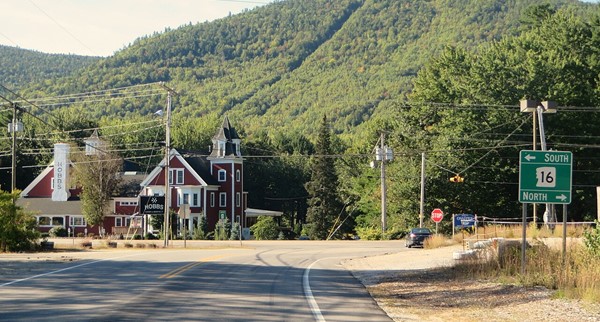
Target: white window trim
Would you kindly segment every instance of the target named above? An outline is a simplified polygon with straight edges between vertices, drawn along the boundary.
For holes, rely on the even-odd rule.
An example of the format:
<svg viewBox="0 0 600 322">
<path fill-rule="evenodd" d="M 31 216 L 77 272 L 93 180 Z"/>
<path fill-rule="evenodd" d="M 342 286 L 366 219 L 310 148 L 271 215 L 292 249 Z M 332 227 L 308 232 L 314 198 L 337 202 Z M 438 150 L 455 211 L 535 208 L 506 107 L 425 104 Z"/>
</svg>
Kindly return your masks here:
<svg viewBox="0 0 600 322">
<path fill-rule="evenodd" d="M 176 184 L 184 184 L 185 179 L 184 176 L 184 170 L 182 169 L 177 169 L 176 172 Z"/>
<path fill-rule="evenodd" d="M 85 218 L 86 217 L 80 216 L 70 216 L 69 219 L 69 226 L 74 227 L 86 227 L 87 225 Z M 74 219 L 76 218 L 81 219 L 82 224 L 74 224 Z"/>
<path fill-rule="evenodd" d="M 235 200 L 236 206 L 236 207 L 240 207 L 241 205 L 241 196 L 240 192 L 236 192 Z"/>
<path fill-rule="evenodd" d="M 226 207 L 227 205 L 227 193 L 225 192 L 220 192 L 219 197 L 219 207 Z"/>
<path fill-rule="evenodd" d="M 223 169 L 219 169 L 221 170 L 218 170 L 218 182 L 225 182 L 227 179 L 227 171 Z"/>
<path fill-rule="evenodd" d="M 183 184 L 185 179 L 184 176 L 184 169 L 171 168 L 169 171 L 169 184 L 179 184 Z M 179 174 L 181 174 L 181 182 L 180 179 Z"/>
<path fill-rule="evenodd" d="M 65 223 L 66 221 L 64 216 L 60 216 L 44 215 L 39 215 L 41 216 L 36 216 L 36 220 L 38 224 L 39 227 L 53 227 L 57 226 L 61 227 L 65 227 Z M 39 220 L 43 217 L 47 217 L 50 218 L 50 224 L 48 225 L 43 225 L 39 224 Z M 62 218 L 62 225 L 54 224 L 54 218 Z"/>
<path fill-rule="evenodd" d="M 215 205 L 215 194 L 216 193 L 212 192 L 210 194 L 210 207 L 214 207 Z"/>
<path fill-rule="evenodd" d="M 240 182 L 241 180 L 241 172 L 238 168 L 236 171 L 236 182 Z"/>
<path fill-rule="evenodd" d="M 199 206 L 200 202 L 200 194 L 198 193 L 192 193 L 191 204 L 191 206 Z"/>
</svg>

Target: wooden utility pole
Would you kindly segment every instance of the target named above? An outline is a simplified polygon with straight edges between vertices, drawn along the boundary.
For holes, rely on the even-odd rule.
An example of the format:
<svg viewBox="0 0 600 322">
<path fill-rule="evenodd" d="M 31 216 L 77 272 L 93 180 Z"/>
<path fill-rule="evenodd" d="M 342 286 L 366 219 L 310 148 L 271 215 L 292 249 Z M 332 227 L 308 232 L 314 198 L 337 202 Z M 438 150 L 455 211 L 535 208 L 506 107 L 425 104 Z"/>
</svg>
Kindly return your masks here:
<svg viewBox="0 0 600 322">
<path fill-rule="evenodd" d="M 167 247 L 169 243 L 170 223 L 170 207 L 171 201 L 169 176 L 170 178 L 170 138 L 171 116 L 171 108 L 172 94 L 176 92 L 172 88 L 168 87 L 163 83 L 159 83 L 167 92 L 166 118 L 165 129 L 165 198 L 164 226 L 164 247 Z"/>
</svg>

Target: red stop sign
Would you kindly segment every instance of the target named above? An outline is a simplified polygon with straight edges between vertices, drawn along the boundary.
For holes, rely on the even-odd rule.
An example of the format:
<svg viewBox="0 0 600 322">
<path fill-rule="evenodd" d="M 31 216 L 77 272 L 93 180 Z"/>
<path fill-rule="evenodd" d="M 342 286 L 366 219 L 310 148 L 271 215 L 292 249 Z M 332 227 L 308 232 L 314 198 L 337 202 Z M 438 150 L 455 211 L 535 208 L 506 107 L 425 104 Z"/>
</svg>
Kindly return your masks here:
<svg viewBox="0 0 600 322">
<path fill-rule="evenodd" d="M 441 222 L 443 218 L 443 214 L 444 214 L 442 210 L 438 208 L 437 208 L 433 210 L 431 214 L 431 219 L 436 223 L 437 223 Z"/>
</svg>

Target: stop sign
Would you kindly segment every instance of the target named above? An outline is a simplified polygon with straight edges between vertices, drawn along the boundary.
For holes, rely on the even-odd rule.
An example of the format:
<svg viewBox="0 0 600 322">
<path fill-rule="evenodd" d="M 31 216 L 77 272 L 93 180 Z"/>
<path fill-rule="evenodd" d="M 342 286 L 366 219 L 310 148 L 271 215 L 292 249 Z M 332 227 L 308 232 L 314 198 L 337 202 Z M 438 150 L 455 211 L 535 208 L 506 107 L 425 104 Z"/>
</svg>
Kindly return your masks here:
<svg viewBox="0 0 600 322">
<path fill-rule="evenodd" d="M 433 210 L 431 214 L 431 219 L 436 223 L 438 223 L 442 221 L 443 217 L 443 212 L 441 209 L 437 208 Z"/>
</svg>

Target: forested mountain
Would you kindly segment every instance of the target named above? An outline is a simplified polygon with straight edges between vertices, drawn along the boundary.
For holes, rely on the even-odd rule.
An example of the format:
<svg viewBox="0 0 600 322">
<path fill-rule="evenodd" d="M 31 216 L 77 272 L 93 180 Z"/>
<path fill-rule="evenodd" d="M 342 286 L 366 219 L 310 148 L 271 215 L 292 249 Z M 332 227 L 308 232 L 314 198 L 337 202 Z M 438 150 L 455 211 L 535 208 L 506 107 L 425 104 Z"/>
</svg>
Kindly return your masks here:
<svg viewBox="0 0 600 322">
<path fill-rule="evenodd" d="M 198 116 L 213 112 L 228 114 L 242 122 L 249 133 L 266 127 L 314 133 L 314 124 L 326 113 L 337 132 L 347 132 L 402 99 L 410 91 L 412 78 L 427 59 L 449 45 L 472 46 L 519 32 L 519 19 L 526 8 L 538 1 L 496 0 L 477 1 L 457 0 L 415 1 L 403 0 L 286 0 L 212 22 L 186 26 L 138 39 L 129 47 L 65 79 L 36 86 L 36 95 L 47 95 L 72 93 L 161 81 L 167 82 L 180 93 L 174 100 L 175 115 Z M 146 114 L 154 112 L 159 101 L 141 100 L 135 104 L 85 105 L 91 116 L 111 115 Z M 575 0 L 554 0 L 549 3 L 581 7 L 587 6 Z"/>
<path fill-rule="evenodd" d="M 59 79 L 53 79 L 18 87 L 21 94 L 37 104 L 23 107 L 37 114 L 45 123 L 30 118 L 28 130 L 20 142 L 20 150 L 30 149 L 18 158 L 20 165 L 45 164 L 50 154 L 39 153 L 56 139 L 73 140 L 91 134 L 89 128 L 99 127 L 121 155 L 150 165 L 161 152 L 160 138 L 164 138 L 164 125 L 153 114 L 165 106 L 166 92 L 156 81 L 175 89 L 172 145 L 182 150 L 203 151 L 223 114 L 227 114 L 244 139 L 245 171 L 250 206 L 282 210 L 291 223 L 307 214 L 306 188 L 320 120 L 325 117 L 333 130 L 332 153 L 340 179 L 339 198 L 347 206 L 345 226 L 352 227 L 364 238 L 377 237 L 380 211 L 379 170 L 367 167 L 382 132 L 387 136 L 385 143 L 394 149 L 395 160 L 387 166 L 389 229 L 396 234 L 418 222 L 422 154 L 426 155 L 426 211 L 438 206 L 448 213 L 475 213 L 493 218 L 510 218 L 521 215 L 517 194 L 518 150 L 531 148 L 531 117 L 519 112 L 516 106 L 521 98 L 554 100 L 565 106 L 580 106 L 548 118 L 549 148 L 573 150 L 575 161 L 573 218 L 590 220 L 595 212 L 595 188 L 600 182 L 600 155 L 593 140 L 600 138 L 600 128 L 588 125 L 600 122 L 596 106 L 600 103 L 600 6 L 572 0 L 553 0 L 540 5 L 535 0 L 442 0 L 420 1 L 398 0 L 285 0 L 209 23 L 189 25 L 138 39 L 131 46 Z M 0 169 L 10 163 L 8 139 L 0 140 Z M 28 183 L 33 172 L 21 170 L 21 187 Z M 460 175 L 467 179 L 461 184 L 449 183 L 448 176 Z M 3 174 L 0 181 L 4 188 L 8 177 Z M 11 117 L 2 113 L 0 123 Z"/>
<path fill-rule="evenodd" d="M 29 86 L 32 83 L 40 83 L 45 81 L 70 75 L 74 72 L 99 61 L 100 57 L 93 57 L 73 55 L 53 54 L 47 54 L 40 52 L 12 47 L 0 45 L 0 83 L 10 88 L 17 89 Z"/>
</svg>

